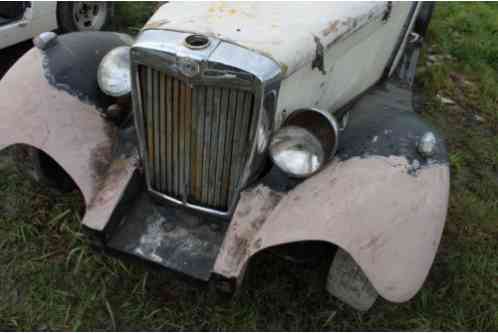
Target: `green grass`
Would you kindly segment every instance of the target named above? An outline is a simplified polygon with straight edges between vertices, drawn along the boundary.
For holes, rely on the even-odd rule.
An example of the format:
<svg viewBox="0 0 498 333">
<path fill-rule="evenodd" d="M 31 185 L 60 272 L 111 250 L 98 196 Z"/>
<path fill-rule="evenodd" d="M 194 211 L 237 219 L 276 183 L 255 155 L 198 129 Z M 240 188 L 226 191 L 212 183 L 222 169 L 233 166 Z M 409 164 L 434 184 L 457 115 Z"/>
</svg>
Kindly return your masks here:
<svg viewBox="0 0 498 333">
<path fill-rule="evenodd" d="M 161 3 L 157 2 L 115 2 L 114 7 L 113 28 L 116 30 L 123 31 L 133 35 L 137 33 L 158 7 Z"/>
<path fill-rule="evenodd" d="M 498 32 L 498 6 L 494 4 L 451 4 L 439 4 L 428 37 L 427 46 L 443 60 L 430 68 L 426 65 L 427 51 L 421 61 L 419 83 L 426 97 L 424 117 L 443 132 L 449 148 L 452 177 L 449 213 L 443 239 L 433 267 L 423 288 L 411 302 L 399 305 L 379 300 L 370 312 L 363 314 L 352 310 L 326 294 L 322 288 L 323 276 L 314 269 L 284 262 L 271 256 L 257 257 L 255 265 L 258 269 L 249 271 L 242 293 L 236 298 L 228 300 L 211 292 L 201 284 L 188 281 L 171 272 L 163 271 L 139 261 L 125 261 L 93 250 L 88 239 L 82 234 L 79 223 L 82 205 L 77 193 L 66 195 L 44 188 L 24 178 L 6 160 L 0 169 L 0 330 L 331 330 L 498 330 Z M 124 4 L 119 10 L 123 13 L 120 25 L 132 32 L 146 19 L 149 4 Z M 435 96 L 439 94 L 457 101 L 455 106 L 441 104 Z"/>
</svg>

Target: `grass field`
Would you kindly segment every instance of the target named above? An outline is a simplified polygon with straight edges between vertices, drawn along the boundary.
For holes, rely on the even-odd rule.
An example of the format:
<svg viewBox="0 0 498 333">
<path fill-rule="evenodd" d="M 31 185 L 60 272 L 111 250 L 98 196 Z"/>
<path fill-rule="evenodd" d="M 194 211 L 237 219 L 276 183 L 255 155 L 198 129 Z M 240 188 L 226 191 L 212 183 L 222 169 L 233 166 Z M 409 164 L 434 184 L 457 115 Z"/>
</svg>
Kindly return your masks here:
<svg viewBox="0 0 498 333">
<path fill-rule="evenodd" d="M 79 225 L 82 205 L 76 192 L 66 196 L 24 179 L 5 158 L 0 166 L 0 330 L 305 330 L 498 330 L 498 18 L 498 5 L 479 3 L 458 4 L 445 3 L 438 5 L 419 67 L 418 86 L 425 96 L 424 117 L 443 132 L 449 148 L 452 177 L 449 213 L 442 241 L 434 265 L 422 290 L 410 302 L 399 305 L 380 300 L 369 313 L 355 312 L 326 294 L 321 286 L 322 276 L 314 269 L 286 263 L 277 258 L 266 256 L 257 258 L 258 269 L 250 270 L 241 296 L 228 300 L 196 283 L 180 278 L 174 273 L 157 269 L 138 261 L 123 261 L 100 253 L 91 248 Z M 121 18 L 116 27 L 135 33 L 152 9 L 152 4 L 120 4 L 117 11 Z"/>
</svg>

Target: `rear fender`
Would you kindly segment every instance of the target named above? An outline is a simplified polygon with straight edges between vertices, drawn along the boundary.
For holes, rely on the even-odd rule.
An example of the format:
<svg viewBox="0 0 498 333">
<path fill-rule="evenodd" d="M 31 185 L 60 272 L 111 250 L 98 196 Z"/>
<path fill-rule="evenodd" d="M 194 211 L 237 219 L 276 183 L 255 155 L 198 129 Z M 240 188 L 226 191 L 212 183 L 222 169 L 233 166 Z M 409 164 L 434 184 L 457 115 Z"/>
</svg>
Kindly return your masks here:
<svg viewBox="0 0 498 333">
<path fill-rule="evenodd" d="M 26 144 L 43 151 L 55 160 L 70 176 L 82 192 L 87 208 L 83 223 L 93 229 L 102 231 L 136 169 L 136 150 L 134 144 L 123 144 L 123 132 L 103 117 L 101 112 L 114 101 L 99 90 L 96 78 L 97 68 L 103 56 L 114 47 L 129 44 L 130 38 L 125 35 L 100 32 L 87 32 L 58 36 L 56 42 L 45 51 L 34 48 L 27 52 L 6 74 L 0 82 L 0 149 L 17 144 Z"/>
<path fill-rule="evenodd" d="M 361 268 L 380 295 L 393 302 L 402 302 L 411 298 L 423 284 L 433 261 L 441 236 L 446 216 L 449 188 L 449 173 L 446 148 L 441 137 L 413 111 L 411 91 L 399 88 L 390 83 L 376 88 L 360 100 L 352 110 L 350 123 L 341 137 L 341 143 L 336 159 L 316 175 L 304 181 L 289 191 L 283 191 L 267 181 L 243 192 L 215 265 L 215 273 L 240 282 L 250 258 L 259 251 L 278 245 L 300 241 L 324 241 L 332 243 L 347 251 Z M 433 132 L 437 140 L 434 155 L 430 158 L 424 158 L 417 152 L 417 142 L 426 132 Z"/>
</svg>

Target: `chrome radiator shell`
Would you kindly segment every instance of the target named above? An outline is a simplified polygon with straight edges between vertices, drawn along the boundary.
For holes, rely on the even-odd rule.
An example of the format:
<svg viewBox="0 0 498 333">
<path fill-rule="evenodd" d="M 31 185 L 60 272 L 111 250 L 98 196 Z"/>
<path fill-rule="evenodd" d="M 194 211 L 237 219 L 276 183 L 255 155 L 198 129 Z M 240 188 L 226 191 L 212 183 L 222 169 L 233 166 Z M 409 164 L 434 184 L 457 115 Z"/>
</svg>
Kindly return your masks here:
<svg viewBox="0 0 498 333">
<path fill-rule="evenodd" d="M 204 212 L 228 217 L 235 207 L 239 194 L 257 168 L 266 147 L 262 147 L 261 141 L 267 142 L 271 131 L 268 111 L 263 106 L 263 98 L 268 92 L 275 96 L 278 92 L 280 69 L 272 60 L 246 49 L 210 37 L 209 49 L 201 50 L 190 50 L 183 46 L 183 40 L 190 34 L 166 31 L 147 30 L 140 35 L 131 50 L 132 68 L 132 93 L 136 123 L 148 190 L 158 198 Z M 183 71 L 181 66 L 186 63 L 198 71 L 193 73 Z"/>
</svg>

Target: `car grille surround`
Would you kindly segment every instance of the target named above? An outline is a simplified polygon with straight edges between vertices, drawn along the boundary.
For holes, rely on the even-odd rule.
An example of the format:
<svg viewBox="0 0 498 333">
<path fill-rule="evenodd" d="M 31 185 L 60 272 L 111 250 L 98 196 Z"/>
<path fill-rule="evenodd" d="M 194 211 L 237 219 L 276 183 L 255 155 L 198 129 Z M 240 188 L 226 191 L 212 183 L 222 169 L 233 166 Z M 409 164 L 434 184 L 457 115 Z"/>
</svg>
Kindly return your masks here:
<svg viewBox="0 0 498 333">
<path fill-rule="evenodd" d="M 139 102 L 136 117 L 140 118 L 138 123 L 142 125 L 138 135 L 142 136 L 147 183 L 150 190 L 176 202 L 205 208 L 221 213 L 228 213 L 236 199 L 244 180 L 244 170 L 248 162 L 255 137 L 258 119 L 257 97 L 252 85 L 245 86 L 214 83 L 208 80 L 194 80 L 148 65 L 138 64 L 134 67 L 136 82 L 135 87 Z"/>
</svg>

